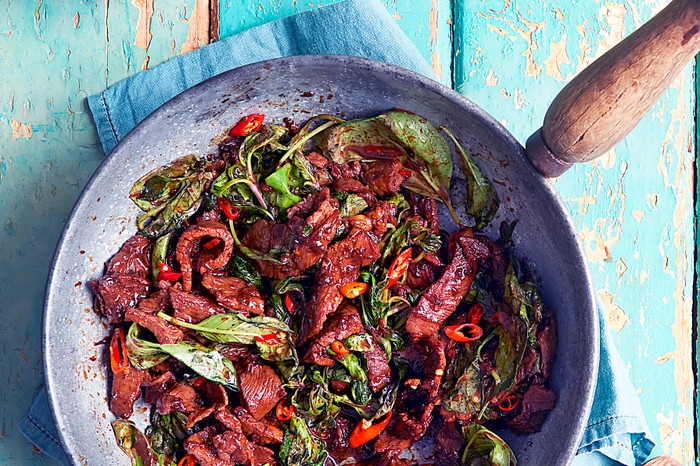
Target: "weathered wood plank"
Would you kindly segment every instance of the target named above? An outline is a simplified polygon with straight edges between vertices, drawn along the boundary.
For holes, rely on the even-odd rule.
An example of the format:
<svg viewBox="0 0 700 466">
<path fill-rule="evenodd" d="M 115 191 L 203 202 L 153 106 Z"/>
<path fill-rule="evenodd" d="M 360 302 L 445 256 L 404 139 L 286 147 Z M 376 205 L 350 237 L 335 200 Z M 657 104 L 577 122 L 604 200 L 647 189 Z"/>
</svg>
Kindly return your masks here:
<svg viewBox="0 0 700 466">
<path fill-rule="evenodd" d="M 605 317 L 615 333 L 614 338 L 638 390 L 647 419 L 659 445 L 656 452 L 669 454 L 685 465 L 695 461 L 693 441 L 694 414 L 693 399 L 692 315 L 693 257 L 694 96 L 691 70 L 687 70 L 671 87 L 634 132 L 605 157 L 591 164 L 574 168 L 555 183 L 570 208 L 590 260 Z M 540 3 L 527 0 L 467 2 L 456 16 L 456 87 L 502 122 L 522 142 L 540 126 L 548 104 L 571 77 L 668 2 L 620 1 L 547 4 L 543 9 Z"/>
<path fill-rule="evenodd" d="M 3 322 L 0 331 L 0 464 L 54 464 L 48 458 L 36 452 L 17 430 L 17 424 L 27 411 L 42 374 L 40 332 L 43 291 L 52 254 L 64 221 L 83 187 L 103 157 L 84 98 L 127 76 L 208 40 L 208 18 L 202 23 L 201 16 L 208 12 L 209 2 L 200 0 L 200 9 L 193 9 L 197 0 L 85 0 L 81 2 L 40 0 L 32 3 L 0 1 L 0 68 L 4 72 L 0 85 L 0 222 L 0 242 L 5 250 L 0 256 L 0 295 L 3 299 Z M 201 18 L 197 24 L 207 26 L 193 31 L 194 17 Z"/>
<path fill-rule="evenodd" d="M 387 8 L 402 29 L 418 48 L 431 65 L 437 77 L 445 84 L 451 85 L 451 56 L 452 48 L 451 35 L 452 13 L 450 0 L 383 0 Z M 322 0 L 318 2 L 301 2 L 282 0 L 220 0 L 220 33 L 222 38 L 235 34 L 251 27 L 313 8 L 334 3 L 339 0 Z"/>
</svg>

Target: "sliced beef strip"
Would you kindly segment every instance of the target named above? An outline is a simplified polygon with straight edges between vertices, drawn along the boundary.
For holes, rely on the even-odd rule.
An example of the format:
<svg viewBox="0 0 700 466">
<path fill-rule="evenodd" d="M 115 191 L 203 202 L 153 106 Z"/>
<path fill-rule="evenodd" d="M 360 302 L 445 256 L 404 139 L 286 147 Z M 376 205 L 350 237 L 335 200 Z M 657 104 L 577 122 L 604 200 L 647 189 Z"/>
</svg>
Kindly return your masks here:
<svg viewBox="0 0 700 466">
<path fill-rule="evenodd" d="M 248 441 L 241 430 L 239 425 L 237 430 L 228 430 L 213 437 L 212 442 L 218 458 L 226 462 L 226 464 L 250 464 L 250 445 Z"/>
<path fill-rule="evenodd" d="M 383 351 L 378 342 L 378 335 L 375 335 L 373 344 L 371 349 L 363 353 L 364 356 L 367 362 L 367 375 L 371 390 L 376 393 L 378 392 L 391 382 L 391 370 L 387 359 Z"/>
<path fill-rule="evenodd" d="M 185 450 L 196 458 L 197 462 L 200 466 L 231 466 L 231 462 L 226 461 L 218 458 L 216 450 L 213 444 L 213 439 L 219 432 L 215 426 L 206 426 L 201 430 L 193 434 L 186 439 L 183 444 Z"/>
<path fill-rule="evenodd" d="M 386 201 L 380 201 L 365 214 L 371 223 L 372 227 L 372 231 L 376 236 L 380 238 L 385 234 L 388 229 L 389 225 L 395 227 L 398 222 L 396 218 L 397 209 L 396 205 Z"/>
<path fill-rule="evenodd" d="M 461 458 L 460 456 L 462 448 L 466 442 L 464 438 L 459 431 L 455 422 L 449 422 L 439 417 L 431 426 L 431 432 L 427 435 L 433 434 L 432 436 L 435 440 L 435 466 L 452 466 L 461 464 Z"/>
<path fill-rule="evenodd" d="M 275 460 L 274 453 L 271 449 L 258 445 L 252 442 L 250 445 L 252 456 L 251 466 L 277 466 L 277 461 Z"/>
<path fill-rule="evenodd" d="M 187 428 L 192 428 L 198 422 L 208 417 L 218 410 L 228 405 L 228 396 L 226 391 L 223 386 L 203 378 L 198 378 L 193 385 L 198 395 L 197 402 L 198 407 L 189 414 L 187 424 Z"/>
<path fill-rule="evenodd" d="M 243 238 L 242 243 L 246 246 L 266 253 L 274 249 L 285 251 L 280 260 L 282 264 L 264 260 L 255 261 L 258 271 L 264 276 L 277 279 L 281 279 L 291 276 L 297 276 L 310 267 L 314 266 L 323 256 L 342 224 L 338 209 L 339 205 L 337 200 L 330 195 L 330 191 L 327 187 L 303 201 L 299 207 L 293 207 L 287 224 L 278 224 L 264 219 L 258 220 Z"/>
<path fill-rule="evenodd" d="M 141 235 L 135 235 L 127 240 L 121 248 L 118 253 L 113 256 L 107 265 L 106 275 L 114 274 L 127 275 L 132 275 L 144 278 L 148 278 L 151 266 L 151 260 L 150 258 L 153 242 Z"/>
<path fill-rule="evenodd" d="M 416 220 L 424 226 L 430 229 L 433 234 L 438 234 L 439 230 L 439 220 L 436 200 L 416 193 L 411 191 L 405 191 L 406 199 L 410 206 L 411 210 L 408 217 Z"/>
<path fill-rule="evenodd" d="M 316 364 L 324 366 L 331 366 L 336 362 L 328 356 L 327 349 L 331 343 L 337 340 L 342 340 L 354 334 L 362 333 L 364 329 L 359 313 L 356 307 L 345 300 L 340 306 L 328 319 L 325 323 L 322 330 L 315 338 L 304 356 L 303 361 L 310 364 Z"/>
<path fill-rule="evenodd" d="M 434 333 L 416 342 L 410 342 L 398 353 L 409 362 L 409 373 L 399 390 L 391 421 L 384 432 L 379 436 L 375 444 L 375 451 L 384 452 L 395 450 L 402 450 L 408 448 L 425 434 L 432 419 L 432 414 L 436 405 L 440 404 L 441 398 L 440 387 L 446 365 L 446 359 L 442 343 Z"/>
<path fill-rule="evenodd" d="M 209 298 L 199 295 L 179 290 L 174 287 L 170 289 L 170 298 L 171 304 L 174 310 L 173 315 L 177 319 L 185 321 L 189 323 L 197 323 L 213 315 L 225 313 L 225 309 Z"/>
<path fill-rule="evenodd" d="M 145 402 L 151 405 L 157 403 L 158 399 L 167 394 L 170 389 L 176 382 L 176 376 L 170 371 L 166 371 L 147 383 L 143 384 L 144 388 L 143 398 Z"/>
<path fill-rule="evenodd" d="M 334 179 L 345 178 L 359 178 L 361 171 L 361 163 L 356 161 L 349 162 L 344 164 L 339 164 L 329 160 L 331 173 Z"/>
<path fill-rule="evenodd" d="M 110 402 L 110 410 L 117 416 L 123 419 L 128 419 L 133 413 L 133 407 L 135 402 L 141 395 L 141 385 L 151 380 L 147 370 L 137 370 L 131 367 L 126 370 L 118 373 L 113 373 Z"/>
<path fill-rule="evenodd" d="M 506 425 L 512 430 L 517 433 L 524 434 L 529 434 L 539 432 L 547 415 L 554 407 L 556 400 L 556 395 L 553 391 L 542 385 L 535 384 L 530 386 L 523 396 L 520 406 L 520 412 L 512 419 L 506 420 Z"/>
<path fill-rule="evenodd" d="M 427 288 L 435 282 L 435 268 L 425 260 L 422 260 L 416 263 L 411 263 L 408 268 L 406 278 L 406 283 L 410 288 L 422 290 Z"/>
<path fill-rule="evenodd" d="M 357 280 L 360 267 L 366 266 L 380 257 L 378 245 L 379 240 L 375 235 L 357 228 L 352 228 L 347 237 L 332 245 L 323 259 L 312 288 L 311 294 L 303 320 L 299 344 L 303 345 L 320 332 L 328 316 L 334 312 L 343 300 L 340 290 L 341 285 Z"/>
<path fill-rule="evenodd" d="M 307 160 L 316 168 L 325 168 L 329 166 L 330 162 L 327 158 L 320 153 L 316 151 L 312 151 L 306 155 Z"/>
<path fill-rule="evenodd" d="M 256 420 L 262 419 L 270 410 L 274 408 L 278 401 L 286 395 L 285 391 L 282 387 L 282 382 L 272 368 L 264 364 L 258 364 L 254 363 L 249 365 L 245 372 L 238 374 L 241 403 Z"/>
<path fill-rule="evenodd" d="M 487 257 L 488 249 L 474 237 L 472 230 L 467 227 L 451 235 L 448 246 L 448 263 L 441 277 L 428 288 L 421 296 L 417 305 L 412 308 L 406 324 L 406 330 L 412 340 L 416 341 L 426 336 L 437 334 L 442 324 L 455 310 L 457 306 L 468 293 L 477 270 L 477 261 Z"/>
<path fill-rule="evenodd" d="M 240 422 L 244 433 L 249 439 L 255 443 L 262 445 L 277 445 L 282 442 L 284 434 L 283 430 L 269 420 L 269 416 L 257 421 L 244 407 L 240 406 L 232 409 L 232 412 Z"/>
<path fill-rule="evenodd" d="M 540 366 L 542 374 L 545 379 L 548 379 L 553 361 L 554 356 L 556 349 L 557 339 L 554 324 L 543 327 L 537 335 L 537 341 L 540 349 L 541 357 L 541 361 Z"/>
<path fill-rule="evenodd" d="M 217 221 L 205 221 L 189 227 L 181 236 L 176 247 L 176 258 L 181 267 L 183 287 L 183 291 L 190 291 L 192 287 L 192 275 L 194 267 L 192 260 L 193 255 L 201 258 L 198 262 L 196 269 L 201 274 L 223 267 L 228 263 L 233 252 L 234 243 L 231 234 L 225 225 Z M 217 253 L 212 255 L 200 253 L 202 240 L 219 238 L 224 245 L 213 249 Z"/>
<path fill-rule="evenodd" d="M 94 307 L 96 312 L 105 316 L 110 324 L 118 324 L 123 322 L 125 312 L 128 307 L 137 307 L 140 301 L 149 295 L 150 287 L 150 282 L 148 279 L 133 275 L 124 275 L 115 273 L 103 276 L 99 279 L 90 282 L 92 288 L 95 295 Z"/>
<path fill-rule="evenodd" d="M 142 310 L 141 309 L 127 308 L 125 315 L 125 320 L 137 323 L 151 332 L 160 344 L 172 344 L 177 343 L 184 338 L 184 334 L 182 330 L 176 326 L 168 323 L 160 317 Z"/>
<path fill-rule="evenodd" d="M 362 179 L 373 193 L 381 197 L 399 191 L 403 182 L 407 177 L 402 162 L 396 158 L 392 160 L 380 160 L 375 162 L 362 164 Z"/>
<path fill-rule="evenodd" d="M 229 309 L 237 310 L 246 314 L 251 314 L 262 315 L 264 311 L 264 301 L 261 296 L 255 285 L 247 282 L 237 277 L 219 276 L 212 274 L 205 274 L 202 278 L 202 285 L 210 292 L 214 295 L 218 303 Z"/>
<path fill-rule="evenodd" d="M 188 414 L 200 408 L 196 390 L 190 385 L 177 382 L 170 387 L 166 393 L 159 397 L 156 403 L 156 409 L 159 414 L 164 415 L 174 411 Z"/>
</svg>

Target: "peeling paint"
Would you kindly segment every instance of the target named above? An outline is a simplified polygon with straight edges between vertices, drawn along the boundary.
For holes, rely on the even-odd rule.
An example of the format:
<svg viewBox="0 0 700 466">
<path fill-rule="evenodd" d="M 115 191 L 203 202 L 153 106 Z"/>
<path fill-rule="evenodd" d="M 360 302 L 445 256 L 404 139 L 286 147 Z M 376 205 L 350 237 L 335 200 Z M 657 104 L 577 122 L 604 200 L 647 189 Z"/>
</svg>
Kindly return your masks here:
<svg viewBox="0 0 700 466">
<path fill-rule="evenodd" d="M 150 45 L 152 38 L 151 25 L 151 21 L 154 11 L 154 0 L 132 0 L 132 4 L 139 10 L 139 14 L 137 24 L 137 34 L 134 42 L 135 46 L 147 51 Z"/>
<path fill-rule="evenodd" d="M 572 63 L 567 53 L 566 48 L 567 45 L 566 36 L 563 36 L 559 42 L 552 41 L 550 44 L 550 56 L 544 61 L 546 74 L 559 81 L 563 81 L 564 79 L 561 70 L 561 65 Z"/>
<path fill-rule="evenodd" d="M 181 48 L 180 52 L 184 54 L 197 49 L 208 43 L 210 39 L 209 30 L 209 2 L 206 0 L 196 0 L 195 6 L 188 21 L 189 27 L 187 37 Z"/>
<path fill-rule="evenodd" d="M 438 31 L 438 0 L 432 0 L 431 4 L 429 26 L 430 31 L 429 42 L 432 49 L 431 58 L 431 64 L 433 72 L 437 78 L 442 77 L 442 66 L 440 60 L 440 54 L 437 47 Z"/>
<path fill-rule="evenodd" d="M 616 270 L 618 278 L 622 278 L 622 277 L 626 272 L 628 270 L 628 266 L 627 265 L 622 258 L 621 256 L 618 260 L 616 267 Z"/>
<path fill-rule="evenodd" d="M 640 224 L 645 214 L 645 212 L 641 210 L 633 210 L 632 213 L 633 218 Z"/>
<path fill-rule="evenodd" d="M 614 303 L 612 294 L 606 290 L 599 290 L 598 292 L 601 300 L 607 323 L 615 331 L 620 332 L 630 320 L 630 318 L 620 306 Z"/>
<path fill-rule="evenodd" d="M 78 12 L 76 12 L 73 18 L 73 20 L 74 28 L 77 29 L 79 25 L 80 21 L 80 16 Z"/>
<path fill-rule="evenodd" d="M 33 131 L 31 123 L 24 123 L 12 118 L 9 123 L 12 129 L 12 136 L 13 140 L 17 140 L 19 137 L 23 137 L 25 140 L 29 140 L 33 133 Z"/>
<path fill-rule="evenodd" d="M 491 68 L 488 75 L 487 76 L 486 81 L 486 85 L 489 86 L 496 86 L 498 83 L 498 77 L 495 76 L 495 72 L 493 68 Z"/>
</svg>

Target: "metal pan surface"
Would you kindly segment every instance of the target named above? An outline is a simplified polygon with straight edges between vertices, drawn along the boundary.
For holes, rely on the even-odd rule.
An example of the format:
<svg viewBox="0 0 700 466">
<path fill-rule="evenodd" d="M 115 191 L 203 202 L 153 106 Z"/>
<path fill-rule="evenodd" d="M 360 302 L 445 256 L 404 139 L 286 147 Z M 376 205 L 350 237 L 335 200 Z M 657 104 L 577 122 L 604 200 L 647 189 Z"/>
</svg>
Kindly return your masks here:
<svg viewBox="0 0 700 466">
<path fill-rule="evenodd" d="M 92 312 L 92 296 L 86 283 L 102 274 L 104 264 L 136 230 L 137 207 L 127 198 L 132 183 L 150 170 L 189 153 L 203 155 L 216 150 L 215 138 L 244 115 L 256 112 L 265 113 L 268 121 L 279 121 L 288 116 L 300 122 L 318 113 L 330 113 L 346 118 L 368 117 L 396 107 L 415 112 L 437 125 L 445 125 L 469 148 L 485 174 L 493 180 L 501 199 L 501 208 L 492 225 L 494 236 L 501 220 L 518 220 L 514 240 L 517 256 L 525 258 L 537 277 L 546 303 L 552 308 L 557 318 L 558 347 L 550 382 L 559 399 L 540 432 L 525 437 L 501 432 L 514 450 L 520 465 L 568 464 L 577 449 L 590 410 L 596 381 L 599 343 L 597 310 L 589 270 L 568 212 L 550 184 L 535 171 L 525 157 L 523 147 L 502 125 L 473 103 L 443 85 L 402 68 L 370 60 L 343 56 L 297 56 L 252 64 L 218 75 L 172 99 L 139 124 L 115 149 L 94 174 L 73 209 L 56 250 L 45 297 L 43 342 L 46 384 L 53 413 L 66 452 L 74 464 L 99 465 L 129 464 L 128 458 L 116 447 L 110 423 L 114 418 L 108 408 L 108 380 L 102 345 L 95 345 L 109 333 L 106 324 Z M 460 213 L 465 184 L 457 175 L 453 180 L 451 196 Z M 146 407 L 136 408 L 137 426 L 145 427 L 148 413 Z"/>
</svg>

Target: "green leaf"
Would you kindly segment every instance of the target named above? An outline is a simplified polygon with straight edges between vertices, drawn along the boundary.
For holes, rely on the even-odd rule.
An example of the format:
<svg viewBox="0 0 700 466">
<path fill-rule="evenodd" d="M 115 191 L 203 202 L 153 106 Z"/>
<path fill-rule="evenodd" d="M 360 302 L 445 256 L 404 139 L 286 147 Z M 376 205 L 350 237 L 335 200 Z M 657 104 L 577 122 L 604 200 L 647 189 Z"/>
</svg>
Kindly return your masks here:
<svg viewBox="0 0 700 466">
<path fill-rule="evenodd" d="M 517 461 L 515 456 L 507 443 L 494 433 L 482 425 L 475 424 L 462 427 L 462 433 L 468 443 L 462 455 L 462 465 L 468 465 L 510 466 L 517 466 Z"/>
<path fill-rule="evenodd" d="M 292 330 L 286 324 L 275 318 L 264 316 L 247 317 L 237 312 L 218 314 L 209 317 L 195 324 L 188 323 L 159 311 L 157 315 L 172 324 L 195 331 L 203 337 L 215 342 L 234 343 L 251 345 L 256 343 L 256 337 L 273 333 L 283 339 L 287 339 Z"/>
<path fill-rule="evenodd" d="M 117 444 L 122 451 L 131 459 L 132 466 L 151 466 L 152 455 L 148 441 L 142 432 L 140 432 L 132 421 L 118 419 L 113 422 L 112 425 Z"/>
<path fill-rule="evenodd" d="M 179 412 L 174 412 L 162 415 L 155 409 L 151 409 L 151 424 L 146 430 L 146 435 L 150 440 L 153 451 L 159 454 L 167 457 L 174 458 L 183 441 L 187 438 L 188 434 L 186 425 L 187 421 L 187 415 Z"/>
<path fill-rule="evenodd" d="M 276 196 L 273 196 L 276 204 L 279 208 L 281 212 L 285 212 L 288 208 L 301 201 L 303 198 L 295 194 L 290 190 L 293 188 L 299 188 L 304 185 L 304 181 L 298 169 L 291 163 L 287 163 L 268 176 L 265 180 L 266 184 L 274 189 Z"/>
<path fill-rule="evenodd" d="M 285 433 L 279 452 L 279 457 L 283 465 L 290 466 L 323 466 L 327 455 L 323 441 L 315 437 L 311 434 L 305 421 L 299 416 L 293 416 Z"/>
<path fill-rule="evenodd" d="M 236 371 L 231 361 L 216 351 L 194 342 L 184 341 L 174 344 L 160 344 L 147 341 L 139 338 L 140 327 L 135 322 L 130 328 L 126 339 L 127 353 L 131 364 L 138 369 L 147 369 L 171 356 L 184 364 L 202 377 L 231 389 L 237 389 Z"/>
<path fill-rule="evenodd" d="M 467 366 L 465 371 L 459 376 L 450 390 L 446 392 L 443 398 L 443 407 L 447 410 L 467 415 L 479 412 L 482 408 L 480 373 L 477 361 L 474 361 Z"/>
<path fill-rule="evenodd" d="M 129 197 L 145 212 L 137 221 L 137 225 L 141 233 L 150 238 L 156 238 L 179 227 L 198 210 L 202 202 L 204 189 L 208 182 L 213 179 L 212 173 L 206 170 L 207 162 L 191 154 L 178 159 L 170 164 L 156 169 L 141 177 L 132 187 Z"/>
<path fill-rule="evenodd" d="M 455 145 L 460 156 L 460 163 L 462 171 L 466 179 L 467 194 L 466 205 L 467 213 L 475 219 L 475 225 L 477 229 L 482 229 L 488 225 L 495 215 L 499 207 L 500 201 L 496 191 L 490 182 L 483 174 L 471 157 L 464 149 L 453 135 L 447 129 L 442 128 L 445 133 L 449 136 Z"/>
<path fill-rule="evenodd" d="M 317 144 L 324 152 L 328 158 L 339 164 L 345 164 L 352 161 L 362 161 L 392 158 L 396 158 L 396 155 L 382 155 L 382 153 L 391 154 L 399 154 L 403 157 L 407 156 L 404 148 L 395 137 L 390 129 L 375 117 L 369 119 L 348 121 L 335 126 L 319 135 L 317 139 Z"/>
<path fill-rule="evenodd" d="M 258 288 L 262 288 L 262 278 L 251 262 L 242 256 L 237 254 L 234 254 L 232 259 L 229 264 L 229 269 L 233 275 L 244 280 L 245 281 L 254 285 Z"/>
<path fill-rule="evenodd" d="M 369 206 L 367 202 L 363 198 L 356 194 L 349 194 L 342 203 L 339 210 L 341 217 L 351 217 L 359 214 L 366 210 Z"/>
<path fill-rule="evenodd" d="M 166 259 L 170 242 L 172 236 L 172 232 L 170 232 L 158 238 L 155 242 L 151 256 L 151 274 L 154 285 L 156 284 L 156 278 L 160 272 L 159 263 L 166 263 Z"/>
<path fill-rule="evenodd" d="M 338 362 L 346 368 L 352 380 L 351 385 L 351 395 L 353 400 L 359 405 L 365 405 L 371 401 L 372 395 L 367 376 L 359 358 L 354 353 L 349 353 L 338 359 Z M 328 350 L 329 354 L 334 355 L 335 353 L 329 348 Z"/>
</svg>

